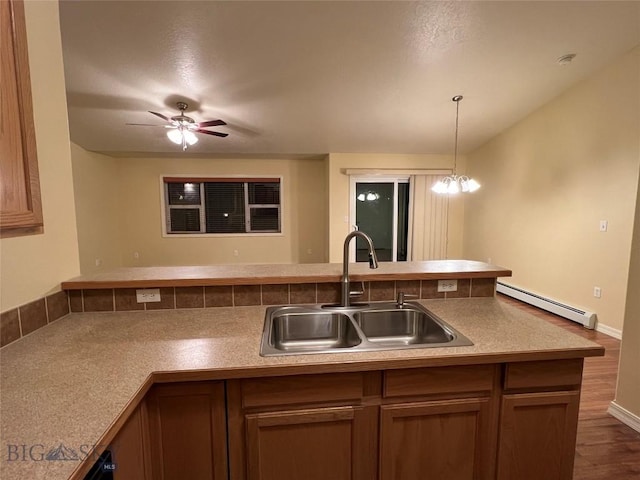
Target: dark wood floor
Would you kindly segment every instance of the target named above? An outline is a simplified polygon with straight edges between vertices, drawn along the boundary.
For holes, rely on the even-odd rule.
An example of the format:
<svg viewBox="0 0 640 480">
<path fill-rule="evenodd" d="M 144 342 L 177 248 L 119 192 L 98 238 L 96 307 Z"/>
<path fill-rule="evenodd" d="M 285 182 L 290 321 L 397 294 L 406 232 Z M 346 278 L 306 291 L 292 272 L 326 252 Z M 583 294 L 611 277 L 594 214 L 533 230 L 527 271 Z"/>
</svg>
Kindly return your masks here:
<svg viewBox="0 0 640 480">
<path fill-rule="evenodd" d="M 607 413 L 607 408 L 615 396 L 618 363 L 620 350 L 620 341 L 601 333 L 586 329 L 580 325 L 499 294 L 500 300 L 523 310 L 581 336 L 604 346 L 606 350 L 605 357 L 594 357 L 585 359 L 575 461 L 574 480 L 617 480 L 640 479 L 640 434 L 617 420 Z"/>
</svg>

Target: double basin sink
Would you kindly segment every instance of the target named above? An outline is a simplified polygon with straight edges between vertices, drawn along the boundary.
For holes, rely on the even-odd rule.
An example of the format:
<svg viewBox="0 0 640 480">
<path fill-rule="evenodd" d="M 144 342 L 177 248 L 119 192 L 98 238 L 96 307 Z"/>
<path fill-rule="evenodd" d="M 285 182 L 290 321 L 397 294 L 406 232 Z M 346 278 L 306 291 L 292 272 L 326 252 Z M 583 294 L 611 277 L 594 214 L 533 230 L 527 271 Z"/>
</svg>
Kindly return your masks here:
<svg viewBox="0 0 640 480">
<path fill-rule="evenodd" d="M 326 305 L 279 306 L 267 308 L 261 344 L 260 355 L 267 356 L 294 355 L 316 353 L 348 353 L 353 352 L 434 347 L 449 347 L 474 345 L 470 340 L 421 305 L 413 303 L 382 302 L 345 307 Z"/>
</svg>

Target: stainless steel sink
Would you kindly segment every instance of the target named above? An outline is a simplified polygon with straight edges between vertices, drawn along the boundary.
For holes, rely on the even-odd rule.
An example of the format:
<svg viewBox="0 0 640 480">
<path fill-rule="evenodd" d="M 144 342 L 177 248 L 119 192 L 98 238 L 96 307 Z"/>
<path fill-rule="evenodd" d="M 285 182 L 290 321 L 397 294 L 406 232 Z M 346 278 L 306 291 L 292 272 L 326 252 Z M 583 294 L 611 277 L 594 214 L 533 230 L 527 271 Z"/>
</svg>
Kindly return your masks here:
<svg viewBox="0 0 640 480">
<path fill-rule="evenodd" d="M 392 301 L 365 305 L 353 305 L 348 307 L 312 305 L 269 307 L 266 314 L 261 344 L 260 354 L 264 356 L 286 355 L 316 353 L 349 352 L 452 346 L 463 346 L 474 345 L 471 341 L 424 307 L 416 303 L 405 303 L 401 306 Z"/>
<path fill-rule="evenodd" d="M 389 310 L 377 310 L 356 312 L 353 316 L 357 324 L 370 342 L 407 345 L 420 344 L 436 344 L 452 342 L 456 336 L 435 320 L 435 318 L 420 310 L 405 307 L 401 309 Z"/>
<path fill-rule="evenodd" d="M 271 344 L 276 350 L 302 352 L 324 351 L 328 349 L 339 349 L 352 347 L 361 343 L 361 339 L 349 317 L 340 313 L 324 312 L 288 311 L 285 306 L 284 310 L 273 316 L 270 330 Z"/>
</svg>

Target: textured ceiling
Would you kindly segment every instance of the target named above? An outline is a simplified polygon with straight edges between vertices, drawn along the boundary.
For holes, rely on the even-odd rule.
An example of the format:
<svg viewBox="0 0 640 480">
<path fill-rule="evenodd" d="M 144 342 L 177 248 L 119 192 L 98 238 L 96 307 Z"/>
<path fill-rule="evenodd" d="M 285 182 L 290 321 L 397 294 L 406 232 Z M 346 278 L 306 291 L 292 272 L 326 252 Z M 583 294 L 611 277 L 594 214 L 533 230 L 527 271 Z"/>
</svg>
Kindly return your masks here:
<svg viewBox="0 0 640 480">
<path fill-rule="evenodd" d="M 230 135 L 225 138 L 203 136 L 188 152 L 198 154 L 318 154 L 332 152 L 448 153 L 453 149 L 455 105 L 450 98 L 457 93 L 465 96 L 460 105 L 460 147 L 462 152 L 475 148 L 574 84 L 640 43 L 640 2 L 590 1 L 445 2 L 361 1 L 78 1 L 60 0 L 60 10 L 71 139 L 88 150 L 115 153 L 132 152 L 181 153 L 180 148 L 167 140 L 164 129 L 125 125 L 129 123 L 162 123 L 146 110 L 174 116 L 176 100 L 186 100 L 195 121 L 222 118 L 229 126 L 215 128 Z M 578 54 L 571 66 L 560 67 L 555 60 L 566 52 Z"/>
</svg>

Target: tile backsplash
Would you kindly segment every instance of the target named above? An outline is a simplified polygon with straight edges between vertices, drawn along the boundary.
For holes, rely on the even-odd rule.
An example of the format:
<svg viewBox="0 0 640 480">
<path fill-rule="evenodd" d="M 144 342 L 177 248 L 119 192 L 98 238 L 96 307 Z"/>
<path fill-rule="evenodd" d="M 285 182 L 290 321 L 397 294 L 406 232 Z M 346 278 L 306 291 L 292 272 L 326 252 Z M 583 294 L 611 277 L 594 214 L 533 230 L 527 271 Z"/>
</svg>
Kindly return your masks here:
<svg viewBox="0 0 640 480">
<path fill-rule="evenodd" d="M 65 316 L 70 313 L 69 298 L 66 291 L 61 291 L 18 307 L 7 311 L 0 314 L 0 347 L 3 347 L 36 330 Z"/>
<path fill-rule="evenodd" d="M 93 289 L 69 291 L 69 304 L 71 312 L 125 311 L 194 308 L 294 304 L 337 303 L 340 298 L 340 283 L 305 283 L 299 284 L 245 285 L 221 286 L 165 287 L 160 289 L 161 302 L 137 303 L 134 289 L 129 288 L 117 289 Z M 365 282 L 352 282 L 352 289 L 363 289 L 363 296 L 355 297 L 355 301 L 375 301 L 394 300 L 398 292 L 414 295 L 421 299 L 482 297 L 495 296 L 496 278 L 479 278 L 477 279 L 459 279 L 457 292 L 437 292 L 437 280 L 412 280 Z"/>
</svg>

